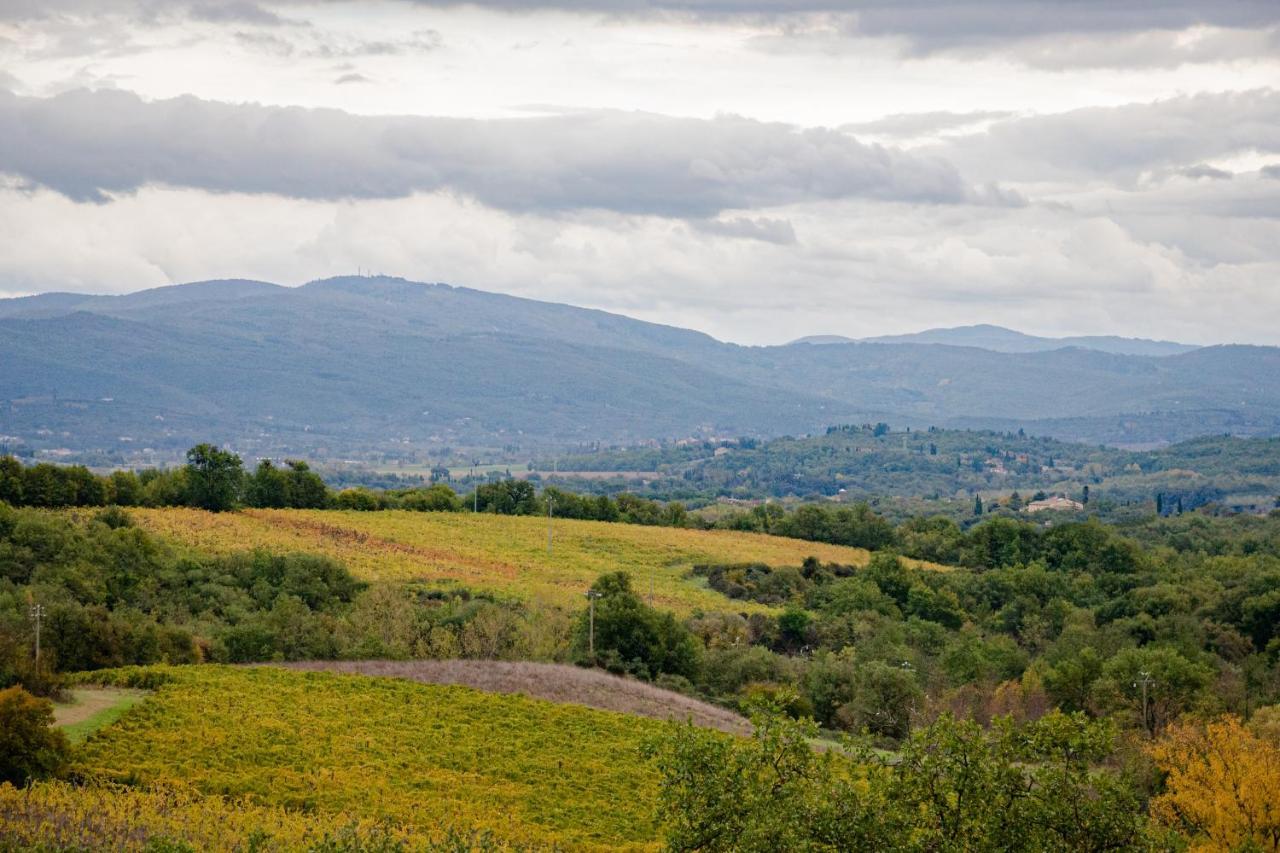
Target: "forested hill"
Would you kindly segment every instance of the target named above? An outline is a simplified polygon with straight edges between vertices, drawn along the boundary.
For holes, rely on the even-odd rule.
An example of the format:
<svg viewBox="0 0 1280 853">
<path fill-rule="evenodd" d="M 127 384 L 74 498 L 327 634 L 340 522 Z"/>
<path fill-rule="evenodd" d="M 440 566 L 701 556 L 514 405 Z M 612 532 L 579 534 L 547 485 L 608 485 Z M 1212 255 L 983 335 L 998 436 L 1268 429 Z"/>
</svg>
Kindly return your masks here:
<svg viewBox="0 0 1280 853">
<path fill-rule="evenodd" d="M 1207 347 L 1165 356 L 1126 355 L 1076 347 L 1024 353 L 926 343 L 745 347 L 719 342 L 703 334 L 602 312 L 438 284 L 419 284 L 398 279 L 347 277 L 290 288 L 254 281 L 202 282 L 106 298 L 57 293 L 0 302 L 0 433 L 10 447 L 118 450 L 142 446 L 181 448 L 214 434 L 246 451 L 289 452 L 318 459 L 407 446 L 529 446 L 587 441 L 620 442 L 695 435 L 772 435 L 819 432 L 831 423 L 886 420 L 906 426 L 977 426 L 1117 444 L 1160 443 L 1207 433 L 1280 434 L 1280 348 L 1234 346 Z"/>
</svg>

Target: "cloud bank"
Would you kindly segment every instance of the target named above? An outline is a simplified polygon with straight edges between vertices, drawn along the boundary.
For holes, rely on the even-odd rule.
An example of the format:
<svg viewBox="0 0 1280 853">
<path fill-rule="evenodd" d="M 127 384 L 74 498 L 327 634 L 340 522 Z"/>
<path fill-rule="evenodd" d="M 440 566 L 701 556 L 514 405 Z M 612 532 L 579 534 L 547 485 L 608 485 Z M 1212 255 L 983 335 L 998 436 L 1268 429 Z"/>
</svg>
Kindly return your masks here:
<svg viewBox="0 0 1280 853">
<path fill-rule="evenodd" d="M 217 192 L 261 193 L 316 200 L 399 198 L 418 192 L 449 191 L 507 211 L 605 210 L 676 217 L 708 217 L 728 209 L 749 209 L 816 200 L 863 198 L 932 203 L 1006 202 L 1000 193 L 974 189 L 944 160 L 861 143 L 840 131 L 798 128 L 733 116 L 705 120 L 668 117 L 639 112 L 597 111 L 519 119 L 481 120 L 422 117 L 362 117 L 335 110 L 227 104 L 186 97 L 148 103 L 130 92 L 80 90 L 45 99 L 0 94 L 0 171 L 81 201 L 99 201 L 149 185 L 196 188 Z"/>
</svg>

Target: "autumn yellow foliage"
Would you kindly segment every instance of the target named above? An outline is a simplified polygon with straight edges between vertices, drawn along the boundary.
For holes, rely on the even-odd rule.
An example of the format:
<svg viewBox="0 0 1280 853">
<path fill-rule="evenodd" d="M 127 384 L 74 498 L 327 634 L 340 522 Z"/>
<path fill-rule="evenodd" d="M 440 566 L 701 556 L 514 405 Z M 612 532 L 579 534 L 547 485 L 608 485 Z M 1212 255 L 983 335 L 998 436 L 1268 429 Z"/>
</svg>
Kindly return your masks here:
<svg viewBox="0 0 1280 853">
<path fill-rule="evenodd" d="M 647 597 L 652 589 L 654 605 L 684 613 L 697 609 L 765 610 L 764 605 L 730 600 L 705 586 L 705 580 L 688 576 L 693 564 L 758 562 L 773 566 L 798 566 L 810 555 L 824 562 L 862 566 L 869 561 L 869 552 L 860 549 L 738 531 L 706 531 L 563 519 L 554 522 L 552 551 L 548 552 L 546 518 L 461 513 L 377 512 L 292 510 L 250 510 L 218 514 L 184 508 L 130 510 L 145 530 L 203 552 L 226 553 L 254 548 L 321 553 L 338 559 L 362 580 L 456 584 L 523 600 L 534 599 L 550 604 L 580 606 L 583 593 L 598 576 L 621 569 L 631 573 L 635 587 Z"/>
<path fill-rule="evenodd" d="M 660 721 L 454 686 L 429 685 L 396 679 L 285 670 L 204 665 L 118 670 L 84 676 L 120 686 L 154 685 L 154 695 L 90 738 L 74 755 L 76 775 L 108 784 L 132 784 L 226 798 L 264 809 L 262 820 L 277 821 L 273 809 L 326 817 L 321 825 L 331 828 L 345 820 L 388 821 L 416 840 L 438 841 L 442 832 L 487 833 L 497 842 L 515 846 L 575 850 L 646 850 L 657 848 L 655 771 L 641 755 L 641 743 L 664 730 Z"/>
<path fill-rule="evenodd" d="M 1229 853 L 1236 850 L 1280 851 L 1280 745 L 1256 737 L 1235 717 L 1226 717 L 1206 723 L 1175 725 L 1149 751 L 1158 766 L 1168 774 L 1165 792 L 1152 802 L 1152 814 L 1157 820 L 1190 836 L 1192 851 Z"/>
<path fill-rule="evenodd" d="M 162 842 L 180 842 L 202 851 L 242 851 L 251 848 L 251 839 L 259 850 L 304 850 L 336 839 L 368 841 L 373 838 L 397 841 L 409 846 L 425 846 L 433 842 L 403 828 L 340 814 L 305 814 L 278 807 L 258 805 L 248 800 L 199 795 L 193 791 L 161 787 L 137 788 L 113 784 L 74 785 L 51 780 L 20 789 L 8 784 L 0 785 L 0 849 L 67 850 L 152 850 Z"/>
</svg>

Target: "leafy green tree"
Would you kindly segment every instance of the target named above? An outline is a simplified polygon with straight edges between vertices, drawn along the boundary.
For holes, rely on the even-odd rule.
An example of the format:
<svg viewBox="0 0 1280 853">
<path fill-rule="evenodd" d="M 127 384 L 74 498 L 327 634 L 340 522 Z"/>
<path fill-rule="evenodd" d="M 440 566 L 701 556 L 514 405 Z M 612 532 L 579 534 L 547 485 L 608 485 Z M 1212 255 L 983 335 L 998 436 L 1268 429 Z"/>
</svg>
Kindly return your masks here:
<svg viewBox="0 0 1280 853">
<path fill-rule="evenodd" d="M 1181 714 L 1195 706 L 1211 683 L 1213 672 L 1210 667 L 1197 661 L 1190 660 L 1174 649 L 1166 647 L 1150 646 L 1123 650 L 1106 662 L 1097 690 L 1107 708 L 1127 715 L 1152 735 L 1157 734 Z"/>
<path fill-rule="evenodd" d="M 1095 649 L 1086 646 L 1074 654 L 1060 660 L 1044 673 L 1044 686 L 1049 696 L 1061 709 L 1071 712 L 1095 710 L 1094 693 L 1095 684 L 1102 675 L 1103 661 Z"/>
<path fill-rule="evenodd" d="M 321 477 L 311 470 L 305 461 L 289 459 L 286 463 L 291 507 L 304 509 L 313 508 L 324 508 L 329 504 L 330 498 L 329 490 Z"/>
<path fill-rule="evenodd" d="M 291 506 L 289 480 L 285 472 L 277 469 L 269 459 L 262 459 L 254 472 L 247 479 L 245 490 L 245 499 L 248 506 L 264 508 L 283 508 Z"/>
<path fill-rule="evenodd" d="M 0 782 L 22 786 L 33 780 L 59 774 L 68 765 L 69 745 L 63 732 L 52 727 L 53 719 L 52 705 L 48 700 L 34 697 L 20 687 L 15 686 L 0 691 Z"/>
<path fill-rule="evenodd" d="M 629 575 L 625 571 L 602 575 L 592 586 L 592 592 L 600 597 L 595 600 L 594 644 L 597 660 L 605 662 L 615 661 L 622 669 L 646 678 L 653 678 L 660 674 L 678 675 L 692 680 L 698 674 L 699 650 L 694 636 L 668 612 L 661 612 L 646 605 L 632 589 Z M 581 655 L 592 643 L 589 634 L 591 630 L 589 613 L 585 611 L 579 617 L 575 633 L 575 645 Z"/>
<path fill-rule="evenodd" d="M 378 494 L 366 488 L 358 487 L 345 489 L 338 493 L 335 501 L 338 508 L 347 510 L 366 511 L 377 511 L 382 507 Z"/>
<path fill-rule="evenodd" d="M 462 502 L 450 487 L 442 483 L 437 483 L 425 489 L 417 489 L 407 492 L 400 497 L 400 504 L 402 508 L 417 511 L 446 512 L 455 512 L 462 509 Z"/>
<path fill-rule="evenodd" d="M 13 506 L 23 505 L 23 466 L 16 458 L 10 455 L 0 456 L 0 502 L 6 502 Z"/>
<path fill-rule="evenodd" d="M 754 730 L 751 739 L 739 740 L 689 724 L 674 726 L 666 739 L 652 741 L 645 747 L 660 773 L 659 809 L 667 829 L 667 846 L 671 851 L 704 851 L 711 853 L 767 853 L 781 851 L 891 850 L 893 841 L 880 815 L 886 803 L 858 792 L 859 775 L 846 773 L 848 766 L 831 751 L 817 754 L 809 744 L 818 734 L 816 723 L 788 719 L 779 707 L 772 706 L 753 715 Z"/>
<path fill-rule="evenodd" d="M 869 661 L 855 667 L 850 700 L 836 712 L 836 717 L 843 727 L 855 731 L 865 729 L 876 735 L 900 740 L 909 733 L 913 714 L 923 705 L 923 692 L 917 682 L 913 671 L 902 665 L 893 665 L 880 661 Z"/>
<path fill-rule="evenodd" d="M 226 511 L 234 508 L 242 488 L 243 470 L 241 457 L 231 452 L 222 450 L 210 444 L 202 443 L 187 451 L 187 480 L 188 502 L 193 506 L 216 512 Z"/>
<path fill-rule="evenodd" d="M 113 471 L 109 478 L 108 494 L 109 502 L 121 506 L 137 506 L 142 502 L 143 494 L 141 482 L 133 471 Z"/>
<path fill-rule="evenodd" d="M 848 741 L 844 751 L 815 752 L 809 742 L 819 732 L 813 722 L 787 719 L 776 705 L 756 711 L 751 739 L 736 739 L 688 725 L 673 726 L 667 736 L 646 746 L 660 774 L 659 811 L 666 826 L 669 849 L 684 851 L 806 851 L 897 850 L 948 853 L 997 850 L 1012 853 L 1165 849 L 1165 837 L 1152 828 L 1132 781 L 1123 775 L 1094 767 L 1111 754 L 1113 731 L 1080 715 L 1053 714 L 1021 728 L 1003 720 L 990 730 L 946 716 L 909 736 L 893 760 L 877 755 L 859 740 Z"/>
</svg>

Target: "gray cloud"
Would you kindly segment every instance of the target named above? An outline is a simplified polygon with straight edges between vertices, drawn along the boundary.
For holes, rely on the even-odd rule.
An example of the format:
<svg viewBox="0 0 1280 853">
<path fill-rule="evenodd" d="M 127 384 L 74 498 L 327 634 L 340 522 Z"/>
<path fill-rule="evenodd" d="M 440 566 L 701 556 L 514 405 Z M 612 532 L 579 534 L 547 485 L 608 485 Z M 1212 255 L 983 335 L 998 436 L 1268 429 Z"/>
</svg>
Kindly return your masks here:
<svg viewBox="0 0 1280 853">
<path fill-rule="evenodd" d="M 1213 167 L 1206 164 L 1199 164 L 1181 169 L 1179 172 L 1183 176 L 1195 179 L 1205 178 L 1217 180 L 1228 180 L 1234 177 L 1234 173 Z"/>
<path fill-rule="evenodd" d="M 696 220 L 691 223 L 696 230 L 710 235 L 752 240 L 780 245 L 791 245 L 797 242 L 795 230 L 790 220 L 764 217 L 735 217 L 727 219 Z"/>
<path fill-rule="evenodd" d="M 1017 201 L 993 188 L 973 189 L 946 160 L 863 144 L 838 131 L 795 127 L 727 115 L 704 121 L 633 112 L 605 111 L 502 120 L 408 117 L 362 117 L 335 110 L 225 104 L 187 96 L 149 103 L 128 92 L 79 90 L 44 99 L 0 93 L 0 170 L 82 201 L 103 201 L 150 184 L 315 199 L 403 197 L 417 192 L 450 191 L 508 211 L 550 211 L 599 208 L 626 213 L 692 217 L 815 200 L 863 198 L 913 202 L 1006 204 Z"/>
<path fill-rule="evenodd" d="M 957 163 L 967 173 L 1007 181 L 1052 181 L 1099 177 L 1121 182 L 1136 181 L 1144 172 L 1177 169 L 1245 151 L 1280 152 L 1280 91 L 1267 89 L 1244 92 L 1199 94 L 1141 104 L 1081 109 L 1058 114 L 1023 118 L 995 123 L 986 134 L 963 137 L 936 148 L 939 154 Z"/>
<path fill-rule="evenodd" d="M 1262 167 L 1260 170 L 1261 175 L 1266 178 L 1276 179 L 1280 179 L 1280 164 L 1271 164 Z"/>
</svg>

